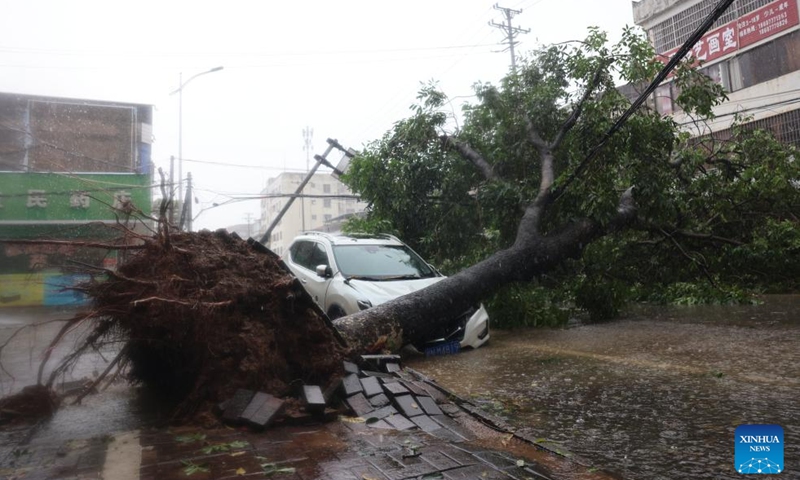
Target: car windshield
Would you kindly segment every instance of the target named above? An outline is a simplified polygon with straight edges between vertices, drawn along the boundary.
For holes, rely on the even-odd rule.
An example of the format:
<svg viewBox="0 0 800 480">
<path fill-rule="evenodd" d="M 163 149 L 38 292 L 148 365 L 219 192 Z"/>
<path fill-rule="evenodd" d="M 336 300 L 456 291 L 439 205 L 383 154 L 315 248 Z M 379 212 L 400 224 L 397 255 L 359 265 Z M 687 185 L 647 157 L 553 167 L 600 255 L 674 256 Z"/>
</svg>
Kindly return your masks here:
<svg viewBox="0 0 800 480">
<path fill-rule="evenodd" d="M 396 280 L 431 277 L 436 275 L 432 268 L 417 255 L 407 247 L 403 245 L 342 245 L 333 247 L 334 255 L 339 269 L 344 276 L 350 278 L 359 278 L 375 280 Z"/>
</svg>

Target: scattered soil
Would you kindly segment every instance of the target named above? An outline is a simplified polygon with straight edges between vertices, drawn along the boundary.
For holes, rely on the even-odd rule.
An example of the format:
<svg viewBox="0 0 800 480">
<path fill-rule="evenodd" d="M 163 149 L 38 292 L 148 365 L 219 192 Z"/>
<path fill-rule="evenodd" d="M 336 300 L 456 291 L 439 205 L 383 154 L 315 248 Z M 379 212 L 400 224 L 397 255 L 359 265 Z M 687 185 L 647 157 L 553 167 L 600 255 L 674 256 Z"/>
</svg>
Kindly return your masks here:
<svg viewBox="0 0 800 480">
<path fill-rule="evenodd" d="M 32 385 L 23 388 L 19 393 L 0 399 L 0 425 L 13 424 L 23 422 L 31 422 L 52 415 L 59 405 L 60 401 L 58 396 L 50 389 L 41 385 Z"/>
</svg>

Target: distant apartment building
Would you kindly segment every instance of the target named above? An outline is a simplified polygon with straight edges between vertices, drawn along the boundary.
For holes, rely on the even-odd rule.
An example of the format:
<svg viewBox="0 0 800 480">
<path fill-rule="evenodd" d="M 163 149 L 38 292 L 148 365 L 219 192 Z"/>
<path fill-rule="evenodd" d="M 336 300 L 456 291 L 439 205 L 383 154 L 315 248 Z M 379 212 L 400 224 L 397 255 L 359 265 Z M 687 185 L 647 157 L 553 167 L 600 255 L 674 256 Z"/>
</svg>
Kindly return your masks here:
<svg viewBox="0 0 800 480">
<path fill-rule="evenodd" d="M 713 110 L 717 118 L 698 126 L 692 125 L 692 129 L 701 128 L 698 134 L 726 138 L 736 114 L 752 117 L 748 127 L 770 130 L 781 141 L 800 147 L 800 21 L 798 17 L 798 0 L 736 0 L 704 36 L 693 46 L 692 55 L 703 62 L 700 66 L 701 71 L 724 87 L 730 99 Z M 715 0 L 642 0 L 633 2 L 634 23 L 644 28 L 661 60 L 665 62 L 690 36 L 719 2 Z M 693 122 L 674 101 L 680 93 L 674 81 L 667 81 L 655 90 L 655 107 L 660 113 L 673 116 L 679 124 L 689 125 Z"/>
<path fill-rule="evenodd" d="M 301 232 L 311 230 L 331 232 L 339 231 L 342 221 L 350 216 L 363 212 L 367 205 L 354 196 L 347 187 L 331 174 L 316 173 L 305 186 L 301 197 L 296 199 L 290 208 L 274 229 L 266 243 L 269 248 L 279 255 L 283 255 L 293 238 Z M 264 196 L 261 202 L 261 225 L 264 231 L 272 223 L 306 176 L 307 173 L 285 172 L 269 180 L 263 192 Z"/>
<path fill-rule="evenodd" d="M 76 263 L 112 267 L 116 264 L 116 253 L 98 249 L 81 248 L 71 244 L 21 243 L 14 240 L 105 240 L 119 236 L 119 232 L 106 227 L 126 220 L 137 209 L 149 214 L 152 202 L 152 168 L 151 157 L 152 129 L 152 106 L 138 104 L 0 93 L 0 306 L 45 305 L 61 305 L 80 302 L 80 296 L 68 288 L 86 277 L 74 273 Z M 149 232 L 139 217 L 133 227 Z"/>
</svg>

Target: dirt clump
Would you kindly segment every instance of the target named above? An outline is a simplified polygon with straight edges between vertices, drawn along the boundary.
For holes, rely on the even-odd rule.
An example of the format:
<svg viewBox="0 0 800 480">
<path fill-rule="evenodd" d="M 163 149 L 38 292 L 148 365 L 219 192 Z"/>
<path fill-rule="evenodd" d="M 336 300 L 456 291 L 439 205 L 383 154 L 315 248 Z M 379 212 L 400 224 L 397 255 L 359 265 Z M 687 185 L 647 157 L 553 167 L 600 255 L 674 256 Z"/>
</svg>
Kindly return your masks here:
<svg viewBox="0 0 800 480">
<path fill-rule="evenodd" d="M 293 395 L 306 383 L 328 388 L 342 376 L 342 361 L 348 354 L 348 350 L 326 318 L 285 268 L 277 256 L 260 245 L 220 230 L 215 232 L 175 233 L 145 241 L 143 248 L 129 255 L 116 270 L 84 287 L 93 300 L 91 321 L 96 322 L 88 341 L 97 342 L 107 339 L 121 340 L 120 364 L 125 365 L 130 379 L 153 389 L 175 403 L 173 419 L 179 421 L 205 416 L 241 388 L 269 393 L 280 398 Z"/>
<path fill-rule="evenodd" d="M 0 399 L 0 425 L 13 424 L 23 422 L 33 422 L 46 417 L 52 416 L 60 404 L 60 400 L 53 390 L 41 385 L 32 385 L 24 387 L 20 392 Z"/>
</svg>

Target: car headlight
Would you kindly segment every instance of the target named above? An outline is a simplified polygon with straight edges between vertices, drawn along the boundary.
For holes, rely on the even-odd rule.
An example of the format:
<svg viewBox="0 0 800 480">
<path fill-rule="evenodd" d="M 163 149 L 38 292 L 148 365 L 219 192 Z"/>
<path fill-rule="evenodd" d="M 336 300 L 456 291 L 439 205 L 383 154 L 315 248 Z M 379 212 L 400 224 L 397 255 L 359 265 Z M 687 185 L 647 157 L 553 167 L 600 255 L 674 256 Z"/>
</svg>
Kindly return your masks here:
<svg viewBox="0 0 800 480">
<path fill-rule="evenodd" d="M 360 309 L 361 310 L 365 310 L 372 307 L 372 303 L 368 300 L 357 300 L 357 304 Z"/>
</svg>

